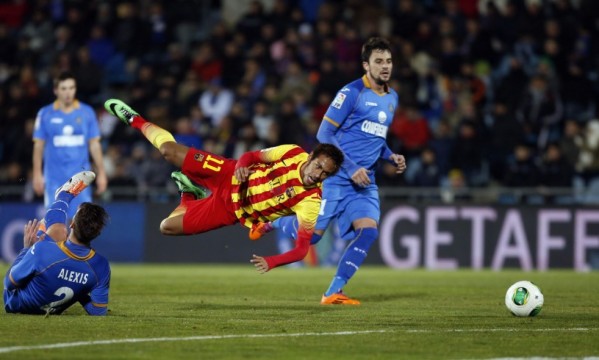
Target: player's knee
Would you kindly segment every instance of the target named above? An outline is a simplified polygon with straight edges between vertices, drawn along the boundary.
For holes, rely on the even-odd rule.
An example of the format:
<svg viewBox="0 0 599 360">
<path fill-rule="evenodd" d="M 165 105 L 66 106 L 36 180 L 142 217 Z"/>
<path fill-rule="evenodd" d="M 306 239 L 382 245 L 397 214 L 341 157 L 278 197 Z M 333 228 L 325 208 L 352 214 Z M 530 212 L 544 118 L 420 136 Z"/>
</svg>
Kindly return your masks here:
<svg viewBox="0 0 599 360">
<path fill-rule="evenodd" d="M 164 235 L 180 235 L 181 233 L 181 229 L 174 223 L 168 218 L 162 221 L 160 225 L 160 232 Z"/>
<path fill-rule="evenodd" d="M 358 241 L 363 249 L 368 250 L 378 237 L 378 231 L 376 227 L 368 227 L 364 228 L 361 228 L 356 231 L 359 235 Z"/>
<path fill-rule="evenodd" d="M 160 146 L 159 150 L 162 156 L 168 161 L 175 158 L 177 153 L 177 147 L 175 142 L 166 142 L 161 145 Z"/>
</svg>

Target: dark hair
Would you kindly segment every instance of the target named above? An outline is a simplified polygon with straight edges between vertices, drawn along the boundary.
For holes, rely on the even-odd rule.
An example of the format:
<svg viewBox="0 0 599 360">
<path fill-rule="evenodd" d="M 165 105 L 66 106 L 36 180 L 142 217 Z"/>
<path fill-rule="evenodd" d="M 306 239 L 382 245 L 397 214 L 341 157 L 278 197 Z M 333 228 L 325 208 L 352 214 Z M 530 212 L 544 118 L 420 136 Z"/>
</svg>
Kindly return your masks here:
<svg viewBox="0 0 599 360">
<path fill-rule="evenodd" d="M 335 172 L 329 175 L 332 175 L 337 172 L 340 168 L 344 160 L 344 156 L 341 150 L 335 146 L 331 144 L 321 143 L 316 146 L 312 152 L 312 158 L 316 158 L 320 155 L 324 155 L 330 157 L 333 161 L 335 165 Z"/>
<path fill-rule="evenodd" d="M 59 84 L 61 82 L 68 79 L 72 79 L 76 81 L 76 77 L 75 77 L 74 73 L 73 73 L 69 71 L 63 71 L 56 76 L 53 82 L 54 87 L 57 87 Z"/>
<path fill-rule="evenodd" d="M 362 47 L 361 58 L 363 62 L 368 62 L 371 55 L 374 50 L 387 51 L 391 52 L 391 46 L 388 40 L 380 37 L 371 37 L 366 41 Z"/>
<path fill-rule="evenodd" d="M 99 236 L 108 219 L 108 215 L 103 207 L 88 202 L 84 202 L 79 207 L 73 221 L 73 233 L 76 239 L 80 242 L 87 244 L 91 243 L 92 240 Z"/>
</svg>

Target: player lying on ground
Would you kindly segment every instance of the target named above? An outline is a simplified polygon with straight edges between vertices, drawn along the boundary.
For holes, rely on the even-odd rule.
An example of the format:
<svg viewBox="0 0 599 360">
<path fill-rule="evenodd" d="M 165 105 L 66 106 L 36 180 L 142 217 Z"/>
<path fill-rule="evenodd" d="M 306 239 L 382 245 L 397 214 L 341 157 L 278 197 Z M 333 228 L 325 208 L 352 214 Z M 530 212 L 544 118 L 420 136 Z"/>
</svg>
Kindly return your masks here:
<svg viewBox="0 0 599 360">
<path fill-rule="evenodd" d="M 49 207 L 41 226 L 36 219 L 25 224 L 24 239 L 24 248 L 19 254 L 4 278 L 4 300 L 6 313 L 40 314 L 59 314 L 78 301 L 90 315 L 106 315 L 107 309 L 110 278 L 110 269 L 108 261 L 102 256 L 96 253 L 90 246 L 91 241 L 98 236 L 106 223 L 108 216 L 103 207 L 87 202 L 81 204 L 70 225 L 71 231 L 69 235 L 66 223 L 69 203 L 95 179 L 95 174 L 88 170 L 75 175 L 55 192 L 55 202 Z"/>
<path fill-rule="evenodd" d="M 164 235 L 188 235 L 201 233 L 239 222 L 250 228 L 257 223 L 271 221 L 283 216 L 294 214 L 298 217 L 299 228 L 295 248 L 280 255 L 265 257 L 253 255 L 251 261 L 261 274 L 275 267 L 302 260 L 308 252 L 321 201 L 321 182 L 338 171 L 343 161 L 343 155 L 339 149 L 330 144 L 320 144 L 309 154 L 297 145 L 283 145 L 259 151 L 248 152 L 242 155 L 239 160 L 229 159 L 204 151 L 177 144 L 171 133 L 146 120 L 120 100 L 110 99 L 105 102 L 105 109 L 125 123 L 139 130 L 161 153 L 166 160 L 180 168 L 181 172 L 172 173 L 181 193 L 181 202 L 168 217 L 161 222 L 160 229 Z M 210 196 L 202 199 L 203 193 L 193 182 L 212 191 Z"/>
</svg>

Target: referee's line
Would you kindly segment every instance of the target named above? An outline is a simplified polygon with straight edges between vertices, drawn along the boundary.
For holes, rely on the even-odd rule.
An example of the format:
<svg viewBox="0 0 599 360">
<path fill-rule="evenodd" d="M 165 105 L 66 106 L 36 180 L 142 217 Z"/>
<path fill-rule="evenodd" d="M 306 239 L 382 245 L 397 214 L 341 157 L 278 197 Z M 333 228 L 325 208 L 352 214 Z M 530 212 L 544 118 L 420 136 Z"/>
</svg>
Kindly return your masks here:
<svg viewBox="0 0 599 360">
<path fill-rule="evenodd" d="M 296 337 L 311 336 L 342 336 L 381 333 L 443 333 L 511 332 L 551 332 L 555 331 L 572 332 L 579 332 L 598 331 L 599 328 L 545 328 L 537 329 L 515 328 L 506 328 L 482 329 L 424 329 L 420 330 L 416 329 L 380 330 L 347 331 L 331 332 L 282 333 L 276 334 L 244 334 L 222 335 L 213 335 L 178 337 L 135 338 L 123 339 L 114 339 L 87 341 L 83 341 L 27 346 L 22 346 L 0 347 L 0 353 L 7 353 L 20 351 L 35 350 L 57 349 L 75 347 L 99 345 L 106 345 L 130 343 L 163 342 L 192 341 L 256 338 Z"/>
</svg>

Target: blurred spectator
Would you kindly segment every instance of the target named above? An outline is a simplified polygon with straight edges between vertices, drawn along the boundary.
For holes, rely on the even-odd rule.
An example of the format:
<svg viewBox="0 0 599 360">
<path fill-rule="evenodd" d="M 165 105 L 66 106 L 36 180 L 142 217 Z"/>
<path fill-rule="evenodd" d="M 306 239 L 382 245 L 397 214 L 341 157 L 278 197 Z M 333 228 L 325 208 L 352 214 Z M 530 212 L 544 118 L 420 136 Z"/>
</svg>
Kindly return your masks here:
<svg viewBox="0 0 599 360">
<path fill-rule="evenodd" d="M 580 124 L 575 120 L 569 119 L 564 122 L 563 134 L 559 142 L 560 149 L 563 156 L 568 162 L 570 165 L 577 166 L 579 159 L 580 155 L 580 151 L 583 145 L 584 139 L 581 130 Z"/>
<path fill-rule="evenodd" d="M 177 119 L 175 125 L 175 129 L 173 135 L 177 143 L 179 143 L 191 148 L 199 149 L 203 149 L 203 141 L 194 130 L 190 119 L 186 117 L 182 117 Z"/>
<path fill-rule="evenodd" d="M 545 77 L 538 75 L 532 77 L 529 83 L 528 88 L 522 99 L 518 109 L 517 115 L 519 119 L 523 124 L 528 144 L 535 145 L 539 148 L 543 148 L 549 141 L 554 140 L 562 114 L 562 104 L 559 97 L 549 86 Z"/>
<path fill-rule="evenodd" d="M 96 64 L 102 67 L 106 66 L 106 65 L 115 52 L 114 44 L 112 39 L 106 36 L 106 32 L 104 28 L 100 25 L 96 23 L 91 30 L 90 37 L 87 42 L 87 46 L 89 50 L 91 60 Z"/>
<path fill-rule="evenodd" d="M 74 73 L 78 81 L 78 86 L 77 88 L 78 96 L 82 101 L 90 103 L 96 103 L 94 96 L 100 93 L 103 79 L 103 72 L 100 66 L 91 61 L 90 53 L 88 48 L 84 46 L 78 49 L 77 54 L 77 64 L 74 70 Z"/>
<path fill-rule="evenodd" d="M 467 186 L 477 186 L 484 185 L 485 175 L 483 145 L 483 139 L 476 126 L 472 121 L 465 121 L 460 125 L 457 137 L 453 149 L 451 162 L 452 168 L 460 170 L 464 175 Z"/>
<path fill-rule="evenodd" d="M 443 202 L 448 203 L 453 203 L 457 201 L 466 201 L 471 200 L 471 196 L 468 190 L 468 185 L 467 180 L 465 174 L 461 170 L 457 169 L 453 169 L 449 171 L 446 183 L 444 183 L 441 189 L 441 198 Z"/>
<path fill-rule="evenodd" d="M 530 146 L 526 144 L 518 144 L 514 149 L 512 158 L 505 169 L 503 179 L 503 185 L 510 187 L 534 187 L 539 184 L 540 174 L 537 164 L 535 163 L 532 150 Z"/>
<path fill-rule="evenodd" d="M 436 162 L 436 155 L 434 151 L 430 148 L 424 148 L 420 154 L 419 168 L 414 175 L 413 181 L 413 185 L 423 187 L 439 187 L 441 179 L 441 175 L 440 170 Z"/>
<path fill-rule="evenodd" d="M 450 171 L 452 155 L 455 140 L 452 129 L 446 121 L 441 121 L 434 132 L 433 137 L 429 142 L 428 146 L 434 151 L 437 165 L 438 165 L 441 175 L 444 176 Z"/>
<path fill-rule="evenodd" d="M 401 106 L 395 113 L 395 117 L 389 130 L 394 137 L 399 140 L 400 144 L 398 153 L 400 153 L 407 157 L 418 156 L 422 150 L 427 144 L 431 137 L 430 130 L 427 121 L 418 110 L 415 105 L 409 103 Z"/>
<path fill-rule="evenodd" d="M 257 138 L 268 143 L 269 133 L 273 131 L 273 124 L 275 121 L 274 116 L 268 112 L 268 108 L 264 99 L 259 99 L 254 106 L 254 114 L 252 118 L 252 124 L 255 129 Z"/>
<path fill-rule="evenodd" d="M 206 82 L 210 82 L 217 79 L 221 82 L 221 76 L 223 72 L 223 65 L 221 60 L 216 55 L 212 46 L 209 42 L 205 42 L 193 48 L 192 52 L 191 69 L 197 74 L 200 81 Z"/>
<path fill-rule="evenodd" d="M 266 19 L 264 12 L 264 8 L 262 2 L 257 0 L 253 0 L 249 2 L 249 6 L 247 10 L 242 16 L 239 20 L 236 25 L 237 30 L 245 35 L 248 42 L 252 44 L 260 38 L 260 34 L 261 28 Z"/>
<path fill-rule="evenodd" d="M 233 105 L 234 99 L 233 92 L 223 87 L 220 78 L 216 78 L 211 81 L 210 82 L 208 87 L 201 95 L 199 99 L 199 105 L 204 115 L 210 119 L 212 126 L 217 127 L 221 125 L 223 118 L 229 114 Z"/>
<path fill-rule="evenodd" d="M 583 140 L 581 144 L 579 159 L 577 165 L 577 169 L 582 175 L 586 182 L 588 183 L 594 179 L 599 177 L 599 120 L 593 119 L 587 123 L 584 134 Z"/>
<path fill-rule="evenodd" d="M 562 155 L 560 147 L 557 143 L 550 143 L 544 151 L 540 168 L 540 183 L 545 186 L 550 187 L 560 187 L 567 188 L 572 186 L 574 171 L 573 166 Z"/>
<path fill-rule="evenodd" d="M 516 118 L 514 113 L 510 112 L 510 108 L 502 101 L 498 99 L 495 103 L 490 118 L 491 123 L 490 128 L 490 136 L 489 143 L 490 149 L 488 158 L 490 163 L 491 175 L 494 179 L 502 179 L 504 169 L 508 158 L 512 153 L 516 145 L 524 142 L 524 132 L 521 124 Z"/>
</svg>

